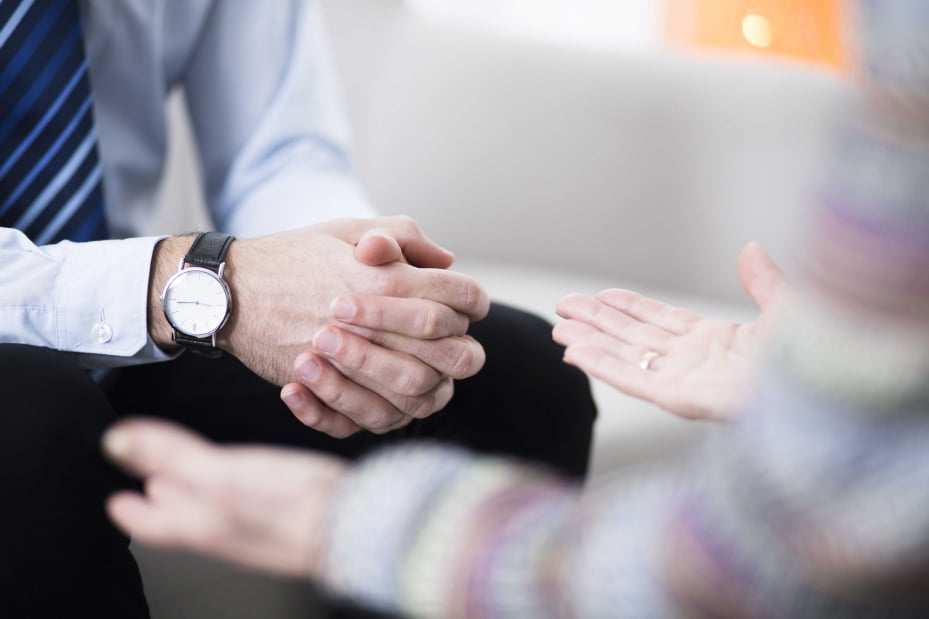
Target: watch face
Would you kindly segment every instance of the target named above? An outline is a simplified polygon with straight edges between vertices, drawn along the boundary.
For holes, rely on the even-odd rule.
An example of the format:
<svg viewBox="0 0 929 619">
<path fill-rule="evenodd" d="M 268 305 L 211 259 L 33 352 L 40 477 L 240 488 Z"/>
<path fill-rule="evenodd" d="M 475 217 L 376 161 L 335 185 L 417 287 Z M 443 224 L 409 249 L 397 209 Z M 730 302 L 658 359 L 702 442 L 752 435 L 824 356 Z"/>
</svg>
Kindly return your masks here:
<svg viewBox="0 0 929 619">
<path fill-rule="evenodd" d="M 230 299 L 227 287 L 215 272 L 197 267 L 191 267 L 178 272 L 169 281 L 163 294 L 163 308 L 167 319 L 174 328 L 187 335 L 195 337 L 205 337 L 211 335 L 221 328 L 225 322 L 229 312 Z"/>
</svg>

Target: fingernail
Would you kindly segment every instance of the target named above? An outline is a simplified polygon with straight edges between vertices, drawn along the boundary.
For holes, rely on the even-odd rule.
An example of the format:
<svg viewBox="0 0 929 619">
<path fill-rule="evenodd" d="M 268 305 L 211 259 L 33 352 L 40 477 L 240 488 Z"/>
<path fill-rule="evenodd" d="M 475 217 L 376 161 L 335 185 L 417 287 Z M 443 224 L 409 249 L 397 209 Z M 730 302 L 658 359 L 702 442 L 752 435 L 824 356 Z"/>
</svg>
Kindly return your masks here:
<svg viewBox="0 0 929 619">
<path fill-rule="evenodd" d="M 131 441 L 127 432 L 119 429 L 111 429 L 105 432 L 102 441 L 103 449 L 106 454 L 114 458 L 121 458 L 125 456 L 130 452 L 131 446 Z"/>
<path fill-rule="evenodd" d="M 290 389 L 292 390 L 282 391 L 281 396 L 282 400 L 290 407 L 296 407 L 300 405 L 302 400 L 301 395 L 297 389 Z"/>
<path fill-rule="evenodd" d="M 335 331 L 331 329 L 322 329 L 314 335 L 313 344 L 314 348 L 323 354 L 330 355 L 337 353 L 341 345 L 341 336 Z"/>
<path fill-rule="evenodd" d="M 331 303 L 331 311 L 333 316 L 338 320 L 345 321 L 349 321 L 354 318 L 356 311 L 355 304 L 350 299 L 343 297 L 338 297 Z"/>
<path fill-rule="evenodd" d="M 321 369 L 318 363 L 312 359 L 308 359 L 301 364 L 298 369 L 298 374 L 300 377 L 302 382 L 307 383 L 313 383 L 318 379 L 321 373 Z"/>
</svg>

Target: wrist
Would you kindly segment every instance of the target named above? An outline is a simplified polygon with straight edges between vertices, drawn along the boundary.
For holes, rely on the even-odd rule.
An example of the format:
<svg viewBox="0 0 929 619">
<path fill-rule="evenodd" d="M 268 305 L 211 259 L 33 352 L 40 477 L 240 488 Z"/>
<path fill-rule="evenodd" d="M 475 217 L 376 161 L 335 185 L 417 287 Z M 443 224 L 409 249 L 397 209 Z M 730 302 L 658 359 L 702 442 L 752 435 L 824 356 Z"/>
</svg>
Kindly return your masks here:
<svg viewBox="0 0 929 619">
<path fill-rule="evenodd" d="M 234 237 L 223 233 L 209 232 L 165 239 L 156 244 L 152 258 L 149 286 L 148 323 L 150 336 L 159 346 L 170 350 L 182 346 L 212 357 L 218 356 L 223 348 L 218 340 L 227 322 L 233 306 L 230 289 L 225 273 L 225 257 Z"/>
<path fill-rule="evenodd" d="M 149 283 L 148 312 L 147 318 L 149 335 L 158 346 L 165 350 L 174 350 L 178 348 L 172 338 L 173 330 L 165 317 L 162 304 L 161 295 L 170 277 L 177 272 L 177 265 L 186 253 L 192 240 L 191 236 L 180 236 L 163 239 L 156 244 L 152 256 Z"/>
<path fill-rule="evenodd" d="M 230 312 L 225 324 L 220 331 L 216 333 L 216 347 L 235 356 L 236 342 L 235 334 L 241 330 L 236 328 L 241 316 L 242 303 L 244 296 L 243 292 L 244 286 L 242 280 L 243 271 L 242 266 L 245 262 L 242 257 L 243 245 L 247 245 L 249 241 L 237 240 L 228 247 L 225 257 L 224 279 L 234 300 L 230 308 Z"/>
</svg>

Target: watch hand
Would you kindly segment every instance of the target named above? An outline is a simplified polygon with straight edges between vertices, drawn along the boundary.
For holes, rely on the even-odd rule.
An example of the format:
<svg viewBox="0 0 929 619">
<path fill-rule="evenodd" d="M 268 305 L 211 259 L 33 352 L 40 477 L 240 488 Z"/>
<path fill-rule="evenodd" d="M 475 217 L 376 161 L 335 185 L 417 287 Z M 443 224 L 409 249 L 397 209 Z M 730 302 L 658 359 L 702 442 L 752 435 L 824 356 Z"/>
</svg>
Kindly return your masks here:
<svg viewBox="0 0 929 619">
<path fill-rule="evenodd" d="M 201 305 L 207 307 L 222 307 L 218 304 L 211 304 L 205 303 L 198 301 L 174 301 L 175 304 L 190 304 Z"/>
</svg>

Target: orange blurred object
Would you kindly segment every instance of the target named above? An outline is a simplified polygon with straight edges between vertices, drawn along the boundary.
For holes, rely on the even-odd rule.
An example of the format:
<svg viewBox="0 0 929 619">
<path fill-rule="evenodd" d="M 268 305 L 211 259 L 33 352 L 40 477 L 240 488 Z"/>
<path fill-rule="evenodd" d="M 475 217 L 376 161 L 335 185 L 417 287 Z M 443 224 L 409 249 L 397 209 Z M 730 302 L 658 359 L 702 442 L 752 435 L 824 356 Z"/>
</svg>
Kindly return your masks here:
<svg viewBox="0 0 929 619">
<path fill-rule="evenodd" d="M 840 12 L 840 0 L 667 0 L 666 32 L 669 42 L 683 46 L 759 52 L 802 59 L 838 68 L 843 68 L 847 65 L 843 47 L 843 24 Z"/>
</svg>

